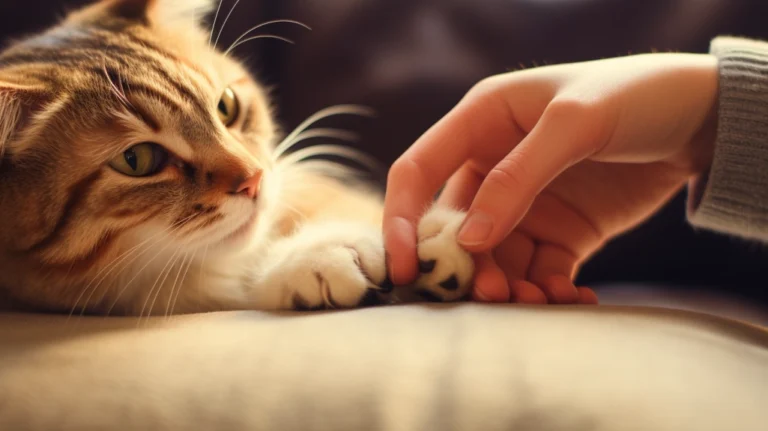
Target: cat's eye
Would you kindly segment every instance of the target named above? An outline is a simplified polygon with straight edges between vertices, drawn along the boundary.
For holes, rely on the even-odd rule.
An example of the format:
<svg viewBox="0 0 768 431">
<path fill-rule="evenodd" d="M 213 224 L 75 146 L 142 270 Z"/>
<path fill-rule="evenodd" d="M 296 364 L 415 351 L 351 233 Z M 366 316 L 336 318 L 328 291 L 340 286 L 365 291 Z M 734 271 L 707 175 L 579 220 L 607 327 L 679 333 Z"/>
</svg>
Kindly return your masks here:
<svg viewBox="0 0 768 431">
<path fill-rule="evenodd" d="M 164 168 L 168 158 L 168 154 L 166 150 L 158 144 L 148 142 L 135 145 L 130 148 L 111 160 L 109 164 L 113 169 L 125 175 L 133 177 L 145 177 L 154 175 Z"/>
<path fill-rule="evenodd" d="M 217 107 L 217 111 L 219 118 L 225 126 L 229 127 L 237 121 L 239 113 L 239 102 L 235 93 L 231 88 L 226 88 L 223 93 L 220 99 Z"/>
</svg>

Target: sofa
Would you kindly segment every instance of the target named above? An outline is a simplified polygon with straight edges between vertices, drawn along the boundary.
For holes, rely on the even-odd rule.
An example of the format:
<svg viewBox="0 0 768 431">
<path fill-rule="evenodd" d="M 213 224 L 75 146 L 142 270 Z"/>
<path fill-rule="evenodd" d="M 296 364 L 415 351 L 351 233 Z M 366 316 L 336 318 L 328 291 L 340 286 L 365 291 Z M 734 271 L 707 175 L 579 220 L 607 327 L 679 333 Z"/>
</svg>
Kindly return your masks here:
<svg viewBox="0 0 768 431">
<path fill-rule="evenodd" d="M 651 308 L 501 306 L 464 304 L 395 306 L 327 313 L 219 313 L 141 320 L 117 318 L 22 315 L 0 315 L 0 429 L 17 431 L 154 430 L 275 430 L 288 431 L 403 430 L 630 431 L 763 431 L 768 420 L 768 335 L 764 328 L 704 314 Z"/>
</svg>

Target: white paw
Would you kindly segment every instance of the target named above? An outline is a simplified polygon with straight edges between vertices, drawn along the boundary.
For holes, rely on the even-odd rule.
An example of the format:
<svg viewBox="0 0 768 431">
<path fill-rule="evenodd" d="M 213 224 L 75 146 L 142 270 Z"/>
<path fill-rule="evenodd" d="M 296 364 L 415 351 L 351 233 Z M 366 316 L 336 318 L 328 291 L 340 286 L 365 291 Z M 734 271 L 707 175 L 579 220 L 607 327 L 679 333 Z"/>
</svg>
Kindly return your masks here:
<svg viewBox="0 0 768 431">
<path fill-rule="evenodd" d="M 416 283 L 416 288 L 441 301 L 455 301 L 464 297 L 469 291 L 472 284 L 474 273 L 474 263 L 471 255 L 460 246 L 457 241 L 458 231 L 466 213 L 442 207 L 434 206 L 420 220 L 418 228 L 418 254 L 420 262 L 420 276 Z"/>
<path fill-rule="evenodd" d="M 284 255 L 276 266 L 270 270 L 264 285 L 280 292 L 280 308 L 298 310 L 348 308 L 355 307 L 369 299 L 373 300 L 379 291 L 383 293 L 391 290 L 391 286 L 386 286 L 386 274 L 385 257 L 382 237 L 379 231 L 368 226 L 357 226 L 346 224 L 322 224 L 316 228 L 312 227 L 305 228 L 291 240 L 281 246 Z"/>
</svg>

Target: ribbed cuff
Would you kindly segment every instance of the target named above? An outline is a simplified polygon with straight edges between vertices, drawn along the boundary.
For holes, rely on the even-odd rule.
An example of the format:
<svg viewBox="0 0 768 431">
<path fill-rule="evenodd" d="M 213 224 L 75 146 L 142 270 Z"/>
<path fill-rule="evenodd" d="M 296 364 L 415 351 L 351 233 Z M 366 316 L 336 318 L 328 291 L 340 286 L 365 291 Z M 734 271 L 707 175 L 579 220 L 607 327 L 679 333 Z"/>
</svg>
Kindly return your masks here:
<svg viewBox="0 0 768 431">
<path fill-rule="evenodd" d="M 752 239 L 768 240 L 768 43 L 736 38 L 720 37 L 712 41 L 710 53 L 719 59 L 719 89 L 717 134 L 713 162 L 710 171 L 693 181 L 689 187 L 688 218 L 694 226 Z"/>
</svg>

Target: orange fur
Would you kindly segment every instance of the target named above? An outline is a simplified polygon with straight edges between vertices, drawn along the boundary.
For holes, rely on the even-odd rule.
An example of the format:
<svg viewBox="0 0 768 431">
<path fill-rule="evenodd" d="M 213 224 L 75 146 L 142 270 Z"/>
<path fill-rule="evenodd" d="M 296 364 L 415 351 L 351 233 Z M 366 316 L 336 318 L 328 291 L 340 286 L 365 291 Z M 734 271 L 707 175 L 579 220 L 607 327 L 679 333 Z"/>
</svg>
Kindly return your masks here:
<svg viewBox="0 0 768 431">
<path fill-rule="evenodd" d="M 171 261 L 173 253 L 202 254 L 203 249 L 221 256 L 229 256 L 289 234 L 309 218 L 360 215 L 353 218 L 379 224 L 380 200 L 352 191 L 339 183 L 298 170 L 293 175 L 302 180 L 288 191 L 279 190 L 254 204 L 232 193 L 242 181 L 258 170 L 266 171 L 265 187 L 279 183 L 271 151 L 277 132 L 263 87 L 235 60 L 209 47 L 207 34 L 198 24 L 198 10 L 210 2 L 161 0 L 104 0 L 69 15 L 63 22 L 48 31 L 16 43 L 0 55 L 0 147 L 4 156 L 0 168 L 0 289 L 18 301 L 44 310 L 135 313 L 146 298 L 146 285 L 163 275 L 160 263 L 181 264 Z M 108 162 L 131 146 L 144 141 L 160 143 L 174 160 L 157 175 L 145 178 L 124 177 L 109 167 Z M 233 247 L 197 239 L 194 245 L 187 244 L 194 235 L 215 239 L 241 223 L 245 211 L 257 211 L 261 237 Z M 241 118 L 228 128 L 219 121 L 216 111 L 221 91 L 230 86 L 240 99 Z M 203 309 L 225 309 L 239 306 L 205 292 L 196 299 Z M 139 247 L 147 253 L 129 264 L 123 255 L 149 239 L 150 247 Z M 153 259 L 147 257 L 162 245 L 169 247 Z M 203 272 L 203 261 L 188 264 Z M 149 236 L 156 235 L 163 240 L 154 245 Z M 190 311 L 179 305 L 177 312 Z"/>
</svg>

